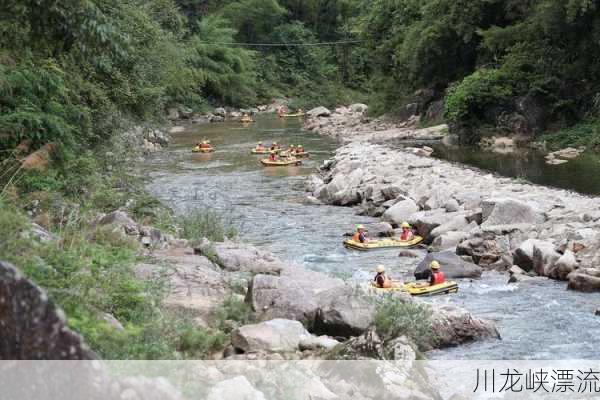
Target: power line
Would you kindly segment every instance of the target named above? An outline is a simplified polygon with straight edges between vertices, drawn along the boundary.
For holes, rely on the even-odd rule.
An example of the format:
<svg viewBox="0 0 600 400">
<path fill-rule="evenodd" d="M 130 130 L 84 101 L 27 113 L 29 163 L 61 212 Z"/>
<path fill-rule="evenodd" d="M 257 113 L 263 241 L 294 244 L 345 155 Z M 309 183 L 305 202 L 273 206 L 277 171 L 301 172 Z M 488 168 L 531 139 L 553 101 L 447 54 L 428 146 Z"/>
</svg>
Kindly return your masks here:
<svg viewBox="0 0 600 400">
<path fill-rule="evenodd" d="M 229 42 L 200 42 L 207 45 L 230 46 L 240 46 L 273 47 L 291 47 L 314 46 L 336 45 L 341 44 L 350 44 L 361 43 L 365 40 L 349 40 L 347 41 L 324 42 L 310 43 L 251 43 Z"/>
</svg>

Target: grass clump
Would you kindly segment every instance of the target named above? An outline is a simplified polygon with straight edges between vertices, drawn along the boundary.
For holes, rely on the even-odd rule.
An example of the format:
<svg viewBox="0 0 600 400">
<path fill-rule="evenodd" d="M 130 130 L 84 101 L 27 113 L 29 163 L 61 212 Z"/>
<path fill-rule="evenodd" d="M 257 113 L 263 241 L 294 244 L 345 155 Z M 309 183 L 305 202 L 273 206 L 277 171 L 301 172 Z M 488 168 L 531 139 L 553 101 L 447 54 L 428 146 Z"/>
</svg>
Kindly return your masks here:
<svg viewBox="0 0 600 400">
<path fill-rule="evenodd" d="M 182 230 L 181 234 L 183 238 L 193 241 L 199 241 L 203 238 L 209 239 L 210 241 L 219 242 L 236 237 L 238 233 L 236 228 L 232 221 L 227 219 L 216 211 L 207 209 L 194 209 L 178 219 L 178 222 Z"/>
<path fill-rule="evenodd" d="M 392 296 L 386 298 L 378 305 L 375 317 L 375 323 L 378 333 L 385 339 L 393 338 L 404 335 L 411 339 L 420 349 L 426 348 L 428 344 L 435 340 L 434 333 L 431 320 L 432 312 L 429 306 L 415 302 L 406 302 Z"/>
<path fill-rule="evenodd" d="M 545 141 L 551 149 L 558 149 L 573 146 L 585 146 L 596 151 L 600 150 L 600 119 L 582 122 L 571 127 L 560 130 L 556 132 L 547 134 L 540 137 L 539 141 Z"/>
</svg>

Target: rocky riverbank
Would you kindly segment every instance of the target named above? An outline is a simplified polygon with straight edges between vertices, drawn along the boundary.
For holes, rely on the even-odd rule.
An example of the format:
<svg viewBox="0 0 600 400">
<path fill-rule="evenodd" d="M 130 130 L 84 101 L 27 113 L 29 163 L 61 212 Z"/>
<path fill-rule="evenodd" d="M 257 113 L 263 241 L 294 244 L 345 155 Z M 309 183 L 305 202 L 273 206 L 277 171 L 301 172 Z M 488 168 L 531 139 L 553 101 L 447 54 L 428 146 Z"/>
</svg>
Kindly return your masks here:
<svg viewBox="0 0 600 400">
<path fill-rule="evenodd" d="M 332 137 L 342 142 L 359 141 L 368 141 L 376 143 L 381 143 L 391 139 L 420 141 L 435 140 L 442 140 L 447 134 L 449 128 L 445 124 L 424 128 L 418 128 L 419 116 L 414 114 L 408 115 L 406 119 L 399 120 L 388 117 L 382 117 L 373 119 L 367 116 L 368 106 L 358 103 L 347 107 L 341 106 L 332 111 L 324 107 L 318 107 L 308 112 L 308 117 L 305 122 L 304 129 Z"/>
<path fill-rule="evenodd" d="M 403 221 L 408 221 L 433 249 L 449 251 L 482 268 L 511 272 L 511 281 L 524 280 L 533 276 L 539 276 L 568 281 L 568 288 L 583 291 L 600 291 L 600 270 L 597 266 L 600 234 L 600 199 L 587 197 L 571 192 L 534 185 L 496 176 L 450 163 L 363 141 L 355 141 L 337 150 L 334 158 L 324 162 L 319 174 L 312 177 L 309 183 L 310 195 L 327 204 L 357 207 L 357 213 L 379 217 L 396 227 Z"/>
</svg>

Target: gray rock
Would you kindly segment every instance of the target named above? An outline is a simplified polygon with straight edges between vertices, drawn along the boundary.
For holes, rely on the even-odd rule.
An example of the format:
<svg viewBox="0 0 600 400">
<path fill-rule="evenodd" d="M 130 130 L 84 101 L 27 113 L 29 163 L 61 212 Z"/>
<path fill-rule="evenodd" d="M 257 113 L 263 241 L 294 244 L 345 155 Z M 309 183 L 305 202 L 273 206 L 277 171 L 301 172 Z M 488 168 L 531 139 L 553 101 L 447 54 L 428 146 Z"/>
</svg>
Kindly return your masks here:
<svg viewBox="0 0 600 400">
<path fill-rule="evenodd" d="M 554 254 L 555 252 L 553 244 L 549 242 L 537 239 L 528 239 L 522 243 L 513 253 L 514 263 L 526 271 L 532 271 L 534 267 L 534 247 L 537 247 L 542 253 L 547 254 Z M 543 274 L 540 275 L 544 276 Z"/>
<path fill-rule="evenodd" d="M 234 330 L 231 335 L 232 344 L 237 349 L 246 352 L 266 351 L 271 352 L 293 352 L 299 349 L 299 344 L 303 338 L 310 336 L 308 332 L 300 322 L 294 320 L 282 319 L 275 319 L 259 323 L 243 326 Z"/>
<path fill-rule="evenodd" d="M 213 114 L 216 116 L 225 118 L 227 114 L 226 109 L 222 107 L 219 107 L 214 110 Z"/>
<path fill-rule="evenodd" d="M 247 292 L 246 301 L 251 305 L 253 310 L 260 314 L 262 318 L 287 318 L 301 321 L 307 326 L 311 326 L 314 322 L 317 311 L 328 299 L 323 296 L 328 293 L 344 292 L 346 286 L 342 280 L 330 277 L 321 273 L 296 267 L 285 267 L 278 276 L 259 274 L 254 276 Z"/>
<path fill-rule="evenodd" d="M 405 194 L 405 192 L 399 187 L 395 185 L 390 185 L 382 188 L 381 191 L 386 200 L 395 200 L 399 196 Z"/>
<path fill-rule="evenodd" d="M 430 234 L 431 236 L 436 237 L 444 234 L 451 231 L 465 231 L 469 225 L 469 223 L 466 218 L 462 215 L 456 215 L 456 216 L 439 226 L 433 229 Z"/>
<path fill-rule="evenodd" d="M 348 286 L 345 291 L 337 291 L 329 295 L 328 301 L 324 300 L 316 315 L 313 331 L 318 334 L 326 334 L 338 337 L 342 336 L 346 337 L 359 335 L 367 329 L 373 322 L 374 316 L 376 312 L 376 306 L 373 299 L 357 292 Z"/>
<path fill-rule="evenodd" d="M 417 230 L 418 234 L 424 238 L 425 242 L 429 243 L 432 240 L 431 233 L 434 229 L 458 215 L 454 213 L 447 213 L 443 210 L 438 209 L 436 210 L 415 212 L 408 218 L 408 222 Z"/>
<path fill-rule="evenodd" d="M 203 242 L 198 248 L 201 254 L 210 252 L 217 264 L 223 269 L 230 272 L 235 272 L 239 271 L 260 274 L 279 274 L 284 264 L 272 254 L 259 249 L 253 246 L 245 244 L 229 241 L 214 243 Z"/>
<path fill-rule="evenodd" d="M 468 234 L 464 232 L 454 231 L 450 231 L 436 237 L 433 241 L 431 247 L 432 251 L 440 251 L 445 250 L 452 249 L 453 253 L 456 249 L 457 245 L 467 238 Z"/>
<path fill-rule="evenodd" d="M 139 227 L 137 223 L 126 213 L 122 211 L 114 211 L 101 217 L 92 224 L 95 226 L 101 226 L 112 225 L 116 227 L 122 228 L 125 233 L 129 235 L 139 235 Z"/>
<path fill-rule="evenodd" d="M 600 291 L 600 277 L 591 275 L 581 272 L 576 271 L 569 274 L 568 279 L 568 283 L 567 288 L 571 290 L 579 291 L 584 292 L 596 292 Z"/>
<path fill-rule="evenodd" d="M 367 231 L 370 237 L 390 237 L 394 235 L 394 230 L 391 224 L 384 222 L 380 222 L 375 224 L 367 226 Z"/>
<path fill-rule="evenodd" d="M 455 199 L 451 198 L 444 204 L 443 208 L 448 212 L 455 212 L 459 210 L 459 204 Z"/>
<path fill-rule="evenodd" d="M 209 122 L 214 123 L 218 123 L 226 121 L 224 116 L 213 115 L 209 117 Z"/>
<path fill-rule="evenodd" d="M 330 350 L 341 343 L 336 340 L 326 335 L 320 336 L 309 335 L 311 336 L 306 336 L 301 339 L 299 345 L 300 350 L 314 350 L 323 349 Z"/>
<path fill-rule="evenodd" d="M 45 292 L 28 279 L 22 276 L 13 265 L 0 261 L 0 359 L 7 360 L 88 360 L 97 358 L 95 354 L 85 345 L 82 338 L 68 328 L 63 312 L 52 303 Z"/>
<path fill-rule="evenodd" d="M 414 215 L 418 210 L 416 203 L 411 199 L 406 199 L 398 202 L 384 212 L 383 217 L 384 220 L 398 225 L 405 221 L 408 221 L 412 215 Z"/>
<path fill-rule="evenodd" d="M 322 205 L 323 203 L 315 197 L 313 196 L 306 196 L 303 201 L 303 204 L 308 205 Z"/>
<path fill-rule="evenodd" d="M 489 338 L 493 338 L 500 339 L 500 335 L 494 323 L 488 320 L 474 318 L 467 310 L 457 307 L 448 305 L 434 307 L 432 318 L 432 328 L 435 333 L 435 341 L 430 346 L 439 348 L 459 345 L 471 341 Z"/>
<path fill-rule="evenodd" d="M 210 389 L 206 400 L 265 400 L 264 394 L 253 387 L 252 385 L 245 376 L 239 376 L 230 379 L 224 380 L 220 382 Z"/>
<path fill-rule="evenodd" d="M 360 103 L 356 103 L 349 106 L 350 110 L 355 113 L 361 113 L 361 114 L 367 111 L 368 110 L 368 106 L 365 104 Z"/>
<path fill-rule="evenodd" d="M 482 202 L 482 214 L 483 220 L 482 229 L 492 229 L 496 227 L 501 227 L 505 226 L 514 227 L 522 227 L 526 229 L 537 223 L 543 222 L 543 216 L 535 211 L 530 205 L 518 200 L 507 198 L 500 198 L 496 199 L 488 199 Z"/>
<path fill-rule="evenodd" d="M 441 269 L 447 278 L 453 279 L 458 278 L 480 278 L 482 273 L 482 268 L 477 265 L 467 262 L 453 252 L 451 251 L 441 251 L 443 252 L 430 253 L 419 263 L 414 273 L 416 279 L 427 279 L 429 276 L 428 272 L 430 263 L 434 260 L 436 260 L 440 263 Z"/>
<path fill-rule="evenodd" d="M 314 108 L 307 112 L 308 117 L 328 117 L 331 115 L 331 111 L 326 108 L 322 106 Z"/>
<path fill-rule="evenodd" d="M 572 272 L 578 267 L 578 263 L 575 256 L 571 250 L 566 250 L 563 255 L 560 256 L 546 272 L 546 275 L 550 278 L 558 280 L 567 280 L 567 276 Z"/>
</svg>

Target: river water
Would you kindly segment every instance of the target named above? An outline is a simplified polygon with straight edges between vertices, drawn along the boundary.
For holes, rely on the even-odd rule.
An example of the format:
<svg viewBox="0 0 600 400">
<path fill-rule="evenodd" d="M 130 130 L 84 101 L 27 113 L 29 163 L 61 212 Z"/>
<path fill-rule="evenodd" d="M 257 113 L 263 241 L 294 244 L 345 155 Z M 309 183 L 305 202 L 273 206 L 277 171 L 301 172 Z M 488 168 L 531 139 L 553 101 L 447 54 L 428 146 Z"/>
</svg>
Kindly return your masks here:
<svg viewBox="0 0 600 400">
<path fill-rule="evenodd" d="M 186 132 L 175 135 L 173 144 L 166 150 L 154 156 L 149 162 L 149 190 L 177 212 L 184 213 L 194 208 L 214 208 L 237 226 L 242 240 L 268 249 L 284 260 L 346 279 L 363 282 L 370 278 L 376 265 L 384 263 L 393 277 L 410 279 L 418 259 L 398 257 L 395 250 L 364 253 L 345 250 L 342 245 L 342 233 L 352 231 L 355 224 L 376 222 L 373 218 L 355 215 L 352 208 L 304 205 L 304 184 L 307 176 L 314 172 L 320 163 L 332 155 L 338 145 L 330 139 L 302 130 L 299 120 L 280 120 L 271 116 L 260 116 L 255 124 L 244 126 L 238 123 L 228 123 L 190 126 Z M 600 317 L 594 317 L 594 311 L 600 304 L 600 294 L 584 294 L 567 291 L 564 283 L 545 280 L 533 283 L 507 284 L 507 275 L 487 272 L 480 281 L 461 280 L 459 293 L 427 299 L 434 302 L 455 304 L 469 309 L 474 315 L 495 320 L 503 337 L 503 341 L 493 340 L 481 341 L 459 347 L 429 352 L 428 357 L 438 359 L 600 359 L 600 347 L 595 345 L 595 338 L 600 336 Z M 311 158 L 298 167 L 267 168 L 260 166 L 259 157 L 248 152 L 260 140 L 266 143 L 274 141 L 284 144 L 303 144 L 311 153 Z M 194 154 L 189 151 L 194 143 L 207 138 L 217 150 L 211 154 Z"/>
</svg>

